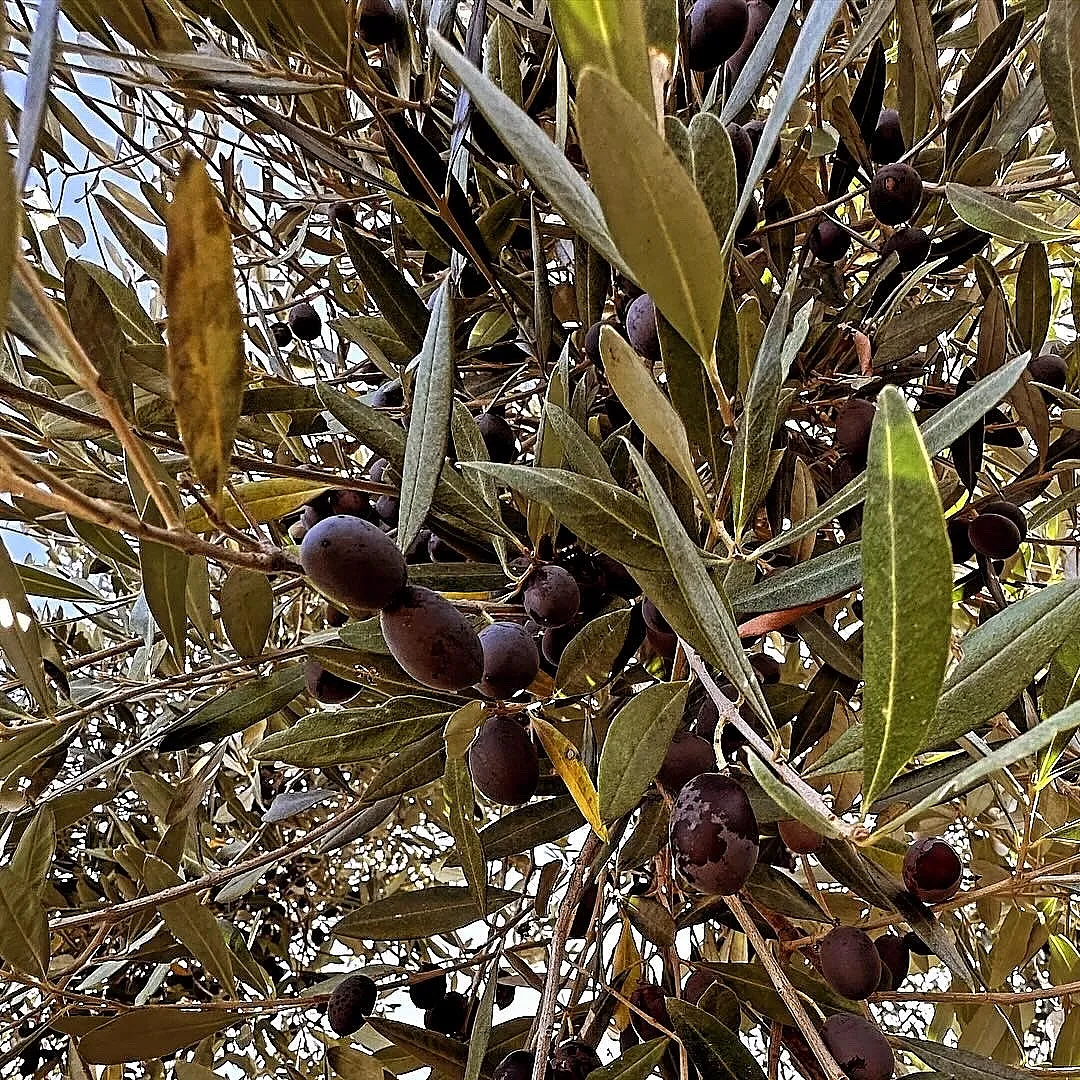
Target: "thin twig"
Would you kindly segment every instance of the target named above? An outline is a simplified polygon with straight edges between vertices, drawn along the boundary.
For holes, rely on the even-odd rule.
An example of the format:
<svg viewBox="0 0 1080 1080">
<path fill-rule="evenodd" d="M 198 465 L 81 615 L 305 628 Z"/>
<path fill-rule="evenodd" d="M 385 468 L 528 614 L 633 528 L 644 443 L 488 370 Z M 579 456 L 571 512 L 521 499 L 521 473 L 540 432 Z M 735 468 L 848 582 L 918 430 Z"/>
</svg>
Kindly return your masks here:
<svg viewBox="0 0 1080 1080">
<path fill-rule="evenodd" d="M 584 842 L 574 866 L 553 932 L 551 947 L 537 1022 L 536 1054 L 531 1080 L 544 1080 L 547 1069 L 553 1037 L 555 1013 L 560 987 L 560 975 L 564 951 L 578 902 L 584 890 L 584 881 L 593 860 L 600 846 L 600 841 L 591 830 Z"/>
<path fill-rule="evenodd" d="M 836 816 L 822 796 L 802 779 L 785 761 L 776 758 L 773 750 L 743 718 L 733 702 L 722 693 L 699 656 L 690 645 L 680 639 L 691 669 L 701 682 L 709 696 L 715 704 L 723 721 L 732 723 L 766 764 L 770 766 L 783 782 L 799 793 L 806 803 L 818 814 L 830 823 L 839 834 L 852 841 L 866 835 L 865 826 L 851 825 Z"/>
<path fill-rule="evenodd" d="M 766 970 L 777 992 L 784 1002 L 829 1080 L 847 1080 L 846 1076 L 828 1050 L 808 1014 L 796 990 L 780 966 L 742 902 L 737 896 L 727 896 L 724 900 L 736 918 Z"/>
</svg>

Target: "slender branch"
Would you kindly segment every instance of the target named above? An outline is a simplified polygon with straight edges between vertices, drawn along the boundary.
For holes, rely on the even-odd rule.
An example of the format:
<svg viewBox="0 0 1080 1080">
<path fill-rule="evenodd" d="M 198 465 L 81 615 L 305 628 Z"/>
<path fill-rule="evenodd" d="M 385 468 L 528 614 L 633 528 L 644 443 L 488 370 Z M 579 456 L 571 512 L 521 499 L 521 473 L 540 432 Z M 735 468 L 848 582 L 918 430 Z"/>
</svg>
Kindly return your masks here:
<svg viewBox="0 0 1080 1080">
<path fill-rule="evenodd" d="M 797 992 L 779 964 L 744 905 L 738 896 L 728 896 L 723 899 L 736 918 L 766 970 L 776 990 L 784 1002 L 829 1080 L 846 1080 L 846 1076 L 828 1050 L 808 1014 Z"/>
<path fill-rule="evenodd" d="M 164 903 L 223 884 L 251 871 L 270 864 L 302 850 L 338 829 L 366 809 L 368 803 L 361 798 L 348 808 L 295 840 L 235 865 L 210 872 L 197 879 L 105 908 L 59 919 L 49 925 L 51 933 L 104 922 L 112 925 L 145 911 L 154 910 Z"/>
<path fill-rule="evenodd" d="M 8 440 L 0 437 L 0 477 L 9 490 L 50 508 L 115 531 L 119 531 L 195 555 L 202 555 L 220 564 L 238 566 L 268 574 L 301 570 L 299 566 L 284 550 L 264 544 L 258 551 L 243 552 L 211 543 L 184 529 L 170 529 L 148 524 L 108 502 L 86 495 L 52 474 L 20 451 Z"/>
<path fill-rule="evenodd" d="M 532 1076 L 532 1080 L 544 1080 L 547 1068 L 553 1036 L 555 1013 L 560 985 L 560 973 L 564 951 L 578 902 L 584 890 L 584 881 L 589 868 L 600 846 L 600 840 L 591 831 L 584 842 L 574 866 L 553 932 L 550 954 L 537 1021 L 536 1053 Z"/>
<path fill-rule="evenodd" d="M 691 669 L 701 682 L 709 696 L 716 705 L 722 720 L 732 723 L 765 763 L 769 765 L 782 781 L 798 793 L 814 811 L 833 825 L 834 829 L 844 837 L 854 840 L 866 834 L 865 826 L 851 825 L 836 816 L 824 798 L 795 772 L 786 761 L 777 759 L 773 750 L 743 718 L 733 702 L 722 693 L 699 656 L 690 645 L 680 639 Z"/>
</svg>

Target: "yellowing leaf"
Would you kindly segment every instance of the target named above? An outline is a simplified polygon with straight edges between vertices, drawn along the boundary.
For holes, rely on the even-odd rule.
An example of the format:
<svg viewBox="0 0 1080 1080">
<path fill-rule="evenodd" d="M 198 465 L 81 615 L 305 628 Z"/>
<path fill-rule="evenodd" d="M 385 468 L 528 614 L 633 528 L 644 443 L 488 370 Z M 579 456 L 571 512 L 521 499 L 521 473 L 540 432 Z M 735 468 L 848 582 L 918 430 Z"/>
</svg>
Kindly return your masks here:
<svg viewBox="0 0 1080 1080">
<path fill-rule="evenodd" d="M 577 102 L 580 137 L 592 180 L 614 242 L 639 284 L 650 294 L 657 308 L 704 360 L 712 356 L 723 296 L 724 266 L 712 221 L 695 185 L 656 128 L 654 119 L 623 89 L 597 68 L 587 67 L 580 76 Z"/>
<path fill-rule="evenodd" d="M 234 485 L 221 514 L 224 521 L 237 527 L 244 527 L 249 519 L 259 525 L 280 518 L 298 509 L 312 499 L 327 490 L 326 486 L 295 478 L 275 478 Z M 198 533 L 211 531 L 216 528 L 199 505 L 193 504 L 185 509 L 184 524 L 190 531 Z M 247 518 L 240 508 L 241 504 L 247 513 Z"/>
<path fill-rule="evenodd" d="M 203 163 L 188 157 L 181 171 L 167 220 L 168 246 L 165 279 L 165 296 L 168 313 L 168 367 L 174 406 L 183 441 L 196 475 L 219 505 L 241 405 L 243 382 L 242 320 L 235 288 L 231 240 L 228 225 Z"/>
<path fill-rule="evenodd" d="M 601 333 L 601 351 L 604 361 L 604 370 L 615 393 L 647 438 L 687 483 L 704 506 L 710 504 L 696 471 L 685 428 L 674 407 L 658 386 L 641 358 L 629 344 L 612 329 L 606 327 Z"/>
<path fill-rule="evenodd" d="M 608 837 L 607 829 L 600 815 L 597 791 L 582 762 L 577 747 L 551 724 L 539 718 L 533 718 L 532 725 L 556 771 L 562 779 L 582 814 L 600 839 L 607 841 Z"/>
</svg>

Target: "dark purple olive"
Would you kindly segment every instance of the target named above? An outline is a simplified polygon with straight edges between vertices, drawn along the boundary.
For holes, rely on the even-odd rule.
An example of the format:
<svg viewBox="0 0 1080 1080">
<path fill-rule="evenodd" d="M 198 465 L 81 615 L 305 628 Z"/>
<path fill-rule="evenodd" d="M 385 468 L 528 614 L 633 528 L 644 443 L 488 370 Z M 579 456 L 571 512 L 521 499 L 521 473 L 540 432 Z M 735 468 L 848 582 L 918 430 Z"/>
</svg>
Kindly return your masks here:
<svg viewBox="0 0 1080 1080">
<path fill-rule="evenodd" d="M 679 793 L 671 813 L 669 839 L 676 867 L 682 878 L 696 891 L 708 895 L 733 895 L 744 886 L 757 861 L 759 849 L 758 827 L 752 806 L 744 790 L 735 780 L 717 773 L 706 773 L 688 782 Z"/>
</svg>

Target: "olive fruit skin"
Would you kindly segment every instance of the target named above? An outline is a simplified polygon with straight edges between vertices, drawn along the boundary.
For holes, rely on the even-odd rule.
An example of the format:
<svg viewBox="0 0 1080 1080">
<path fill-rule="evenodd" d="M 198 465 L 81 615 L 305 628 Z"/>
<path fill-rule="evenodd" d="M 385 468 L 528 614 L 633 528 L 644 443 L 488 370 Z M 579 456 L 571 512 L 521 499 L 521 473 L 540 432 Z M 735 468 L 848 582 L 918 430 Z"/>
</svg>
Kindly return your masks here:
<svg viewBox="0 0 1080 1080">
<path fill-rule="evenodd" d="M 874 403 L 860 398 L 849 398 L 838 411 L 835 419 L 836 443 L 839 449 L 860 461 L 866 459 L 873 421 L 876 414 L 876 407 Z"/>
<path fill-rule="evenodd" d="M 318 522 L 306 532 L 300 547 L 300 563 L 310 580 L 340 606 L 370 612 L 384 608 L 405 585 L 407 572 L 404 558 L 390 539 L 377 526 L 352 515 L 333 515 Z"/>
<path fill-rule="evenodd" d="M 896 251 L 899 258 L 899 270 L 904 271 L 911 271 L 922 265 L 929 255 L 931 244 L 930 236 L 922 228 L 910 226 L 895 231 L 881 247 L 882 258 Z"/>
<path fill-rule="evenodd" d="M 877 991 L 881 978 L 881 959 L 872 939 L 861 928 L 840 926 L 830 931 L 820 943 L 819 956 L 822 974 L 829 985 L 838 993 L 852 1000 L 864 1000 Z"/>
<path fill-rule="evenodd" d="M 365 44 L 369 46 L 381 46 L 393 40 L 399 35 L 401 28 L 400 19 L 390 0 L 360 0 L 356 24 L 358 33 Z"/>
<path fill-rule="evenodd" d="M 761 208 L 756 195 L 750 201 L 744 213 L 737 226 L 735 234 L 737 240 L 746 240 L 754 233 L 760 219 Z"/>
<path fill-rule="evenodd" d="M 886 108 L 881 111 L 869 148 L 872 160 L 878 164 L 888 164 L 898 161 L 906 151 L 898 110 Z"/>
<path fill-rule="evenodd" d="M 382 611 L 379 622 L 388 648 L 400 666 L 418 682 L 434 689 L 456 691 L 475 684 L 483 675 L 483 651 L 478 635 L 462 614 L 440 595 L 424 587 L 404 587 Z"/>
<path fill-rule="evenodd" d="M 873 176 L 869 193 L 869 204 L 875 218 L 883 224 L 896 225 L 909 219 L 916 211 L 922 198 L 923 190 L 922 180 L 916 170 L 909 165 L 896 163 L 882 166 Z"/>
<path fill-rule="evenodd" d="M 874 943 L 882 963 L 882 975 L 879 989 L 893 991 L 898 990 L 908 974 L 910 961 L 910 950 L 904 938 L 895 934 L 887 933 L 875 939 Z"/>
<path fill-rule="evenodd" d="M 557 668 L 563 652 L 580 628 L 576 621 L 563 626 L 546 628 L 542 633 L 540 650 L 543 658 L 549 665 Z"/>
<path fill-rule="evenodd" d="M 339 227 L 344 225 L 355 228 L 357 221 L 355 209 L 351 203 L 344 201 L 340 201 L 331 205 L 328 214 L 331 224 Z"/>
<path fill-rule="evenodd" d="M 780 838 L 789 850 L 796 854 L 812 854 L 821 848 L 825 838 L 805 824 L 795 819 L 779 820 L 777 827 Z"/>
<path fill-rule="evenodd" d="M 408 988 L 408 994 L 413 1005 L 423 1011 L 435 1007 L 447 994 L 447 982 L 445 972 L 440 973 L 422 981 L 410 984 Z M 435 971 L 439 970 L 433 965 L 422 965 L 421 971 Z"/>
<path fill-rule="evenodd" d="M 343 678 L 327 670 L 315 660 L 308 660 L 305 665 L 305 681 L 309 693 L 321 704 L 342 704 L 358 694 L 362 687 Z"/>
<path fill-rule="evenodd" d="M 539 757 L 528 732 L 515 720 L 506 716 L 493 716 L 484 722 L 468 750 L 467 759 L 469 771 L 475 786 L 484 796 L 494 802 L 511 806 L 525 804 L 535 794 L 539 779 Z"/>
<path fill-rule="evenodd" d="M 1014 521 L 1004 515 L 993 513 L 981 513 L 969 524 L 968 531 L 969 540 L 975 551 L 991 559 L 1006 559 L 1016 554 L 1021 544 L 1021 534 Z"/>
<path fill-rule="evenodd" d="M 822 218 L 809 233 L 808 242 L 811 251 L 819 261 L 829 264 L 833 264 L 841 260 L 847 253 L 850 248 L 851 238 L 847 231 L 836 222 L 828 218 Z"/>
<path fill-rule="evenodd" d="M 1054 353 L 1044 353 L 1030 361 L 1027 369 L 1030 376 L 1035 381 L 1046 384 L 1060 390 L 1065 388 L 1068 375 L 1068 366 L 1065 359 Z"/>
<path fill-rule="evenodd" d="M 917 841 L 910 846 L 905 856 L 903 866 L 903 878 L 905 886 L 916 898 L 926 903 L 936 903 L 950 899 L 959 891 L 963 868 L 960 858 L 952 847 L 944 839 L 929 837 Z"/>
<path fill-rule="evenodd" d="M 735 780 L 717 773 L 707 773 L 693 779 L 682 788 L 672 809 L 669 831 L 669 840 L 676 868 L 686 882 L 698 892 L 709 895 L 733 895 L 744 886 L 757 861 L 759 850 L 758 825 L 750 802 L 744 790 Z"/>
<path fill-rule="evenodd" d="M 704 994 L 717 980 L 713 974 L 703 969 L 695 969 L 688 977 L 683 987 L 683 999 L 695 1006 Z"/>
<path fill-rule="evenodd" d="M 605 323 L 601 320 L 589 327 L 583 339 L 582 349 L 584 357 L 600 369 L 603 365 L 602 356 L 600 350 L 600 334 Z"/>
<path fill-rule="evenodd" d="M 662 359 L 656 320 L 656 311 L 652 298 L 647 294 L 643 293 L 632 301 L 627 308 L 625 322 L 628 339 L 633 347 L 650 362 L 657 363 Z"/>
<path fill-rule="evenodd" d="M 669 1030 L 672 1028 L 663 990 L 653 983 L 642 982 L 635 989 L 628 1000 L 650 1018 Z M 631 1010 L 630 1016 L 632 1025 L 641 1039 L 645 1041 L 661 1036 L 662 1032 L 653 1024 L 638 1013 Z"/>
<path fill-rule="evenodd" d="M 534 571 L 524 592 L 523 599 L 526 614 L 541 626 L 548 627 L 562 626 L 570 622 L 577 613 L 580 605 L 580 590 L 572 575 L 565 568 L 552 564 L 544 564 Z"/>
<path fill-rule="evenodd" d="M 743 125 L 744 132 L 749 136 L 755 155 L 765 129 L 765 121 L 756 119 L 749 121 Z M 779 163 L 781 152 L 781 146 L 778 140 L 773 147 L 766 165 L 766 169 L 772 169 Z M 753 11 L 760 9 L 764 10 L 766 21 L 772 12 L 762 0 L 751 0 L 750 6 L 753 19 Z"/>
<path fill-rule="evenodd" d="M 1003 500 L 995 500 L 983 505 L 980 509 L 980 514 L 995 514 L 1007 518 L 1015 524 L 1020 535 L 1021 541 L 1026 539 L 1028 532 L 1028 524 L 1026 515 L 1020 507 L 1013 503 Z"/>
<path fill-rule="evenodd" d="M 500 982 L 496 984 L 495 999 L 495 1005 L 500 1011 L 510 1007 L 516 996 L 516 991 L 517 987 L 511 983 Z"/>
<path fill-rule="evenodd" d="M 503 417 L 489 411 L 481 414 L 477 419 L 477 425 L 491 461 L 504 464 L 512 462 L 517 455 L 517 440 L 512 427 Z"/>
<path fill-rule="evenodd" d="M 695 71 L 707 71 L 720 65 L 736 54 L 746 35 L 749 22 L 749 14 L 746 0 L 696 0 L 688 15 L 688 58 L 691 69 Z"/>
<path fill-rule="evenodd" d="M 493 1080 L 531 1080 L 532 1073 L 535 1061 L 535 1055 L 525 1050 L 516 1050 L 505 1056 L 495 1069 L 493 1075 Z"/>
<path fill-rule="evenodd" d="M 747 29 L 739 48 L 727 61 L 728 79 L 733 83 L 738 77 L 759 39 L 772 14 L 772 8 L 763 0 L 747 0 L 748 22 Z M 776 161 L 770 161 L 769 168 L 774 165 Z"/>
<path fill-rule="evenodd" d="M 288 313 L 288 324 L 293 335 L 298 339 L 304 341 L 312 341 L 318 338 L 321 332 L 321 317 L 312 305 L 306 302 L 302 302 L 293 306 Z"/>
<path fill-rule="evenodd" d="M 750 656 L 750 664 L 760 682 L 764 685 L 775 685 L 780 682 L 782 669 L 780 663 L 772 656 L 766 653 L 756 653 Z"/>
<path fill-rule="evenodd" d="M 849 1080 L 887 1080 L 895 1074 L 895 1058 L 887 1039 L 878 1027 L 860 1016 L 848 1013 L 838 1012 L 828 1018 L 821 1031 L 822 1038 L 828 1050 Z"/>
<path fill-rule="evenodd" d="M 271 333 L 278 348 L 285 348 L 291 344 L 293 340 L 293 333 L 288 323 L 278 322 L 271 324 Z"/>
<path fill-rule="evenodd" d="M 603 1066 L 595 1050 L 582 1040 L 569 1040 L 559 1045 L 554 1052 L 550 1064 L 550 1074 L 553 1080 L 585 1080 L 589 1073 Z"/>
<path fill-rule="evenodd" d="M 914 931 L 909 931 L 904 935 L 903 939 L 910 952 L 916 955 L 927 957 L 935 954 L 933 951 Z"/>
<path fill-rule="evenodd" d="M 377 996 L 377 987 L 372 979 L 362 973 L 348 977 L 339 982 L 330 995 L 327 1008 L 327 1019 L 333 1031 L 340 1036 L 346 1036 L 360 1029 L 373 1010 Z"/>
<path fill-rule="evenodd" d="M 298 520 L 290 524 L 287 530 L 289 538 L 296 544 L 301 543 L 305 536 L 309 527 L 303 520 Z"/>
<path fill-rule="evenodd" d="M 735 161 L 737 185 L 740 190 L 745 182 L 755 151 L 755 144 L 746 130 L 741 126 L 733 122 L 727 125 L 727 131 L 730 140 Z"/>
<path fill-rule="evenodd" d="M 598 552 L 594 556 L 594 560 L 601 571 L 604 575 L 605 585 L 608 591 L 624 599 L 633 600 L 640 596 L 642 592 L 641 587 L 624 566 L 616 560 L 607 554 Z"/>
<path fill-rule="evenodd" d="M 667 621 L 651 601 L 647 597 L 642 604 L 642 616 L 645 623 L 647 641 L 659 655 L 667 659 L 674 658 L 678 642 L 677 636 Z"/>
<path fill-rule="evenodd" d="M 948 520 L 947 525 L 947 533 L 949 538 L 953 564 L 966 563 L 976 554 L 968 535 L 968 521 L 955 517 Z"/>
<path fill-rule="evenodd" d="M 495 622 L 482 629 L 479 635 L 484 657 L 484 674 L 477 687 L 485 697 L 496 699 L 507 699 L 531 684 L 539 671 L 539 656 L 535 640 L 521 625 L 509 622 Z"/>
<path fill-rule="evenodd" d="M 393 380 L 379 386 L 370 396 L 370 404 L 374 407 L 388 408 L 402 406 L 404 399 L 403 385 L 397 380 Z"/>
<path fill-rule="evenodd" d="M 674 796 L 691 780 L 705 773 L 715 773 L 717 769 L 716 754 L 711 742 L 700 736 L 686 732 L 676 732 L 658 772 L 657 781 L 664 790 Z"/>
<path fill-rule="evenodd" d="M 451 990 L 438 1003 L 424 1012 L 424 1026 L 428 1029 L 452 1037 L 460 1037 L 463 1033 L 468 1019 L 469 1007 L 468 999 L 460 993 Z"/>
</svg>

